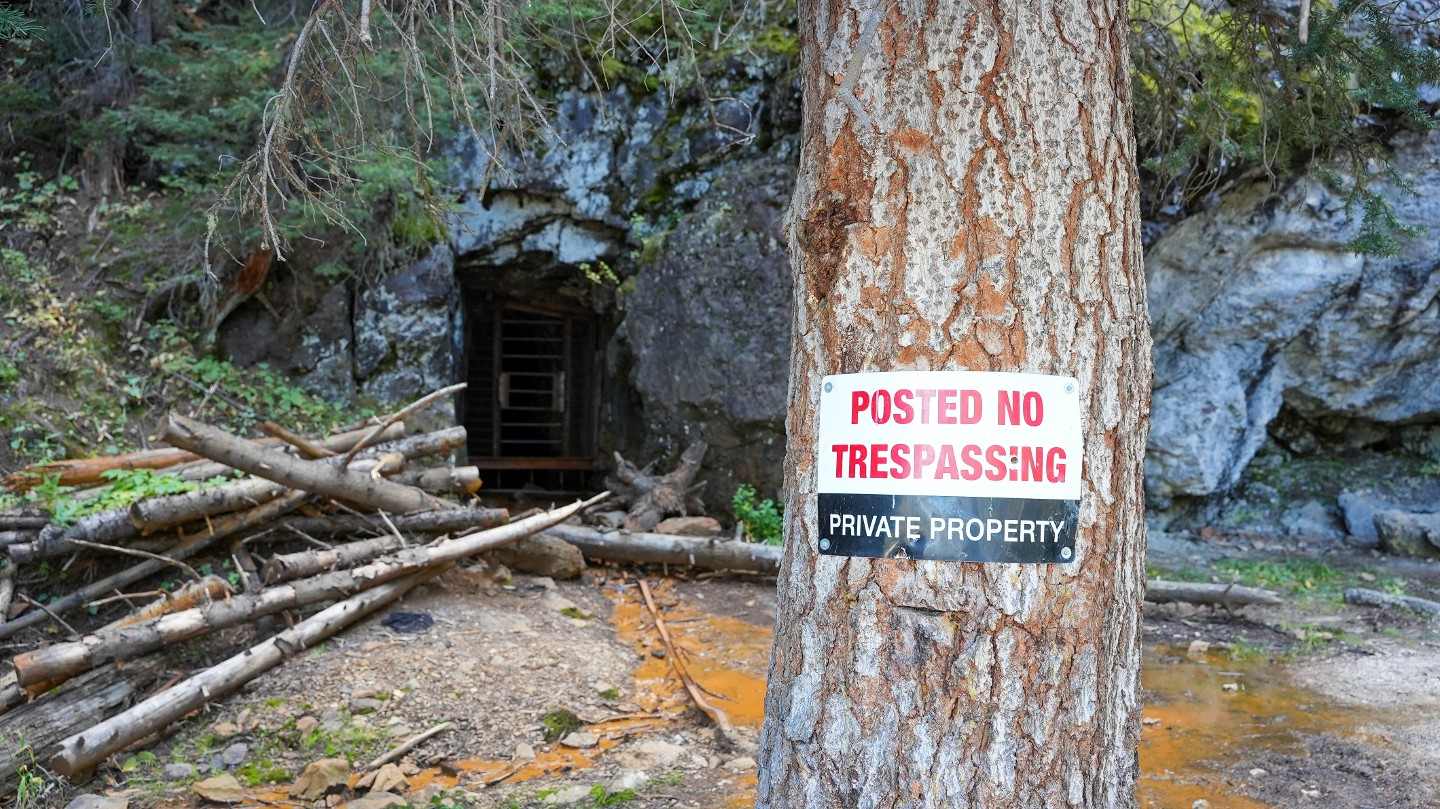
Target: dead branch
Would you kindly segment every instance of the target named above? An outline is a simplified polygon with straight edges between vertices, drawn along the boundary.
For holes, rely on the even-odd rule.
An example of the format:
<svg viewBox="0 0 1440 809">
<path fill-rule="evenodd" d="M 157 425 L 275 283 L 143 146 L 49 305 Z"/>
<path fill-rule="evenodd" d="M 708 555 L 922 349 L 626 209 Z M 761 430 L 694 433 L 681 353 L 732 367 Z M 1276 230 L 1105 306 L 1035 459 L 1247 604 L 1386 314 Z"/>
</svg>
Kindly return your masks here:
<svg viewBox="0 0 1440 809">
<path fill-rule="evenodd" d="M 651 615 L 666 652 L 666 658 L 670 663 L 696 706 L 712 720 L 723 735 L 728 739 L 734 736 L 734 728 L 726 712 L 709 701 L 698 687 L 669 635 L 668 630 L 658 609 L 655 604 L 647 582 L 642 578 L 639 583 L 645 606 Z"/>
<path fill-rule="evenodd" d="M 1351 605 L 1369 606 L 1390 609 L 1403 609 L 1432 618 L 1440 618 L 1440 602 L 1409 596 L 1394 595 L 1365 588 L 1347 588 L 1344 594 L 1345 601 Z"/>
<path fill-rule="evenodd" d="M 181 542 L 166 555 L 173 560 L 184 560 L 224 538 L 246 531 L 284 515 L 309 499 L 310 495 L 303 493 L 294 493 L 249 510 L 217 520 L 205 530 L 183 537 Z M 60 615 L 83 606 L 91 599 L 103 596 L 163 570 L 164 564 L 154 560 L 147 560 L 89 585 L 49 605 L 51 610 Z M 38 612 L 32 612 L 0 626 L 0 641 L 19 631 L 43 622 L 48 616 Z"/>
<path fill-rule="evenodd" d="M 1281 595 L 1273 591 L 1231 584 L 1218 584 L 1148 580 L 1145 600 L 1155 603 L 1180 602 L 1234 607 L 1254 604 L 1275 605 L 1283 603 Z"/>
<path fill-rule="evenodd" d="M 416 585 L 438 574 L 442 568 L 438 566 L 371 589 L 330 607 L 250 649 L 136 705 L 122 713 L 61 741 L 55 754 L 49 758 L 50 768 L 71 778 L 90 770 L 107 756 L 133 742 L 161 729 L 208 702 L 228 694 L 283 661 L 286 657 L 308 649 L 402 595 Z"/>
<path fill-rule="evenodd" d="M 297 489 L 301 489 L 334 498 L 362 503 L 369 507 L 401 514 L 436 509 L 452 508 L 452 505 L 416 489 L 320 462 L 300 460 L 259 451 L 247 442 L 215 428 L 177 414 L 171 414 L 157 432 L 161 439 L 254 475 Z"/>
<path fill-rule="evenodd" d="M 608 561 L 638 563 L 684 565 L 715 569 L 757 572 L 771 574 L 778 572 L 782 551 L 781 547 L 731 540 L 710 539 L 647 533 L 601 532 L 589 527 L 570 525 L 558 525 L 546 531 L 547 535 L 561 539 L 579 548 L 585 556 Z"/>
<path fill-rule="evenodd" d="M 443 542 L 431 547 L 403 549 L 359 568 L 336 571 L 268 588 L 255 595 L 243 595 L 91 635 L 75 642 L 58 644 L 15 656 L 14 665 L 21 685 L 51 680 L 114 660 L 122 660 L 211 632 L 308 604 L 345 597 L 423 569 L 429 569 L 509 543 L 538 532 L 601 500 L 603 496 L 488 530 Z"/>
</svg>

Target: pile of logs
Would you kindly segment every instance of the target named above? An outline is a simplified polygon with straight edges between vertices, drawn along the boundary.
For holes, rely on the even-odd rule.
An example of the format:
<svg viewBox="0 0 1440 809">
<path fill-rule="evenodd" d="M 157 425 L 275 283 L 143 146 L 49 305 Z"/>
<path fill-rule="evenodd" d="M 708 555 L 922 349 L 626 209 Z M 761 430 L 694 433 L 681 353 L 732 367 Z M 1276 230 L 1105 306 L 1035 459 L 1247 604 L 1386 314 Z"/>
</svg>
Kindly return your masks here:
<svg viewBox="0 0 1440 809">
<path fill-rule="evenodd" d="M 8 560 L 0 574 L 0 620 L 0 643 L 15 651 L 9 667 L 0 667 L 0 739 L 24 739 L 24 748 L 0 744 L 0 779 L 9 778 L 23 762 L 38 762 L 64 775 L 86 774 L 106 757 L 167 728 L 172 723 L 373 612 L 461 559 L 524 539 L 565 521 L 606 496 L 513 520 L 504 509 L 481 508 L 473 496 L 480 478 L 475 467 L 406 468 L 410 461 L 447 453 L 465 444 L 461 426 L 407 437 L 402 418 L 447 391 L 441 391 L 378 423 L 313 441 L 267 424 L 268 439 L 247 440 L 178 414 L 165 419 L 156 436 L 170 448 L 105 458 L 55 463 L 11 475 L 4 483 L 13 492 L 56 474 L 61 485 L 80 487 L 70 498 L 94 497 L 107 469 L 155 469 L 208 485 L 186 493 L 154 496 L 63 524 L 36 510 L 0 512 L 0 551 Z M 179 682 L 158 683 L 176 644 L 327 601 L 329 606 L 220 664 Z M 39 579 L 37 564 L 79 556 L 119 560 L 110 574 L 46 603 L 23 592 L 23 580 Z M 81 633 L 72 627 L 85 608 L 158 596 L 160 600 L 113 623 Z M 125 593 L 139 582 L 169 571 L 189 582 L 174 592 Z M 230 580 L 198 573 L 187 560 L 222 559 L 234 565 Z M 256 558 L 282 541 L 305 550 Z"/>
</svg>

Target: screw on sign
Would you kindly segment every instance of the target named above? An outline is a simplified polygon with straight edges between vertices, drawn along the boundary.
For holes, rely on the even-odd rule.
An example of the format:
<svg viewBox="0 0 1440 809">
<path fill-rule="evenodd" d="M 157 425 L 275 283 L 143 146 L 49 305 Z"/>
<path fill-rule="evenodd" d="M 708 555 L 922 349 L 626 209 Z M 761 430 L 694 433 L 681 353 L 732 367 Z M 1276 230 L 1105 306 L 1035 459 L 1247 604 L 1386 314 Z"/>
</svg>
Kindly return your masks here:
<svg viewBox="0 0 1440 809">
<path fill-rule="evenodd" d="M 1032 374 L 976 372 L 893 372 L 828 376 L 824 380 L 820 411 L 818 503 L 821 553 L 832 555 L 1007 563 L 1061 563 L 1073 559 L 1081 484 L 1078 466 L 1082 455 L 1078 385 L 1074 378 Z"/>
</svg>

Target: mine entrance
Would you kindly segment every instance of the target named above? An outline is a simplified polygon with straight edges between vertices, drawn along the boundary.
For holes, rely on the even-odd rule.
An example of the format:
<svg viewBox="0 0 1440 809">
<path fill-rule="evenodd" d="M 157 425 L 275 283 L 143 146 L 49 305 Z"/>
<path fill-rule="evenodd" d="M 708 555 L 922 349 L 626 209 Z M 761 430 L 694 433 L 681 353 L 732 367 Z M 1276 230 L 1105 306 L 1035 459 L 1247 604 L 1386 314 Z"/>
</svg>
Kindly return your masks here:
<svg viewBox="0 0 1440 809">
<path fill-rule="evenodd" d="M 581 491 L 595 464 L 599 399 L 598 349 L 596 319 L 587 310 L 534 305 L 488 297 L 467 305 L 467 387 L 461 405 L 461 423 L 467 428 L 469 462 L 481 468 L 487 493 L 532 489 L 551 491 Z"/>
</svg>

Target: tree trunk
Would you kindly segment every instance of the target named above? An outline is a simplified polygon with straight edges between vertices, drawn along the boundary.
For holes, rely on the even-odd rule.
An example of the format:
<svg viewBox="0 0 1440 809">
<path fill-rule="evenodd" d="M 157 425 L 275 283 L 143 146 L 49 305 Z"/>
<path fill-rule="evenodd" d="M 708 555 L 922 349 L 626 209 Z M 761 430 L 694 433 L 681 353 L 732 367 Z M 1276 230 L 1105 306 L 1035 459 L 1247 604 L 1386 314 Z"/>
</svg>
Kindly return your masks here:
<svg viewBox="0 0 1440 809">
<path fill-rule="evenodd" d="M 799 179 L 787 224 L 796 299 L 786 471 L 786 544 L 760 754 L 757 807 L 1133 807 L 1140 700 L 1139 610 L 1144 582 L 1143 461 L 1151 373 L 1129 101 L 1126 9 L 1122 2 L 896 4 L 869 0 L 837 5 L 801 0 L 799 14 L 805 101 Z M 1018 372 L 1074 377 L 1079 383 L 1083 466 L 1074 558 L 1063 564 L 991 564 L 821 555 L 818 550 L 818 446 L 822 375 L 896 370 Z"/>
</svg>

